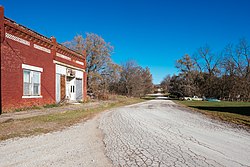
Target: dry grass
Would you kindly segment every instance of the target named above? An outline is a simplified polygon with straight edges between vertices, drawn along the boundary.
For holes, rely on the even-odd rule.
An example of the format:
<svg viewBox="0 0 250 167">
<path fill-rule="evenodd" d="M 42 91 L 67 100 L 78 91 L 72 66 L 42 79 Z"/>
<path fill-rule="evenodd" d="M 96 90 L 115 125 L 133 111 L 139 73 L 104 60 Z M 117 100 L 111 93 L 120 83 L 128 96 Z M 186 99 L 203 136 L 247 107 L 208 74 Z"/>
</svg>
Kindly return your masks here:
<svg viewBox="0 0 250 167">
<path fill-rule="evenodd" d="M 24 137 L 46 133 L 61 130 L 65 128 L 75 124 L 89 119 L 101 112 L 113 108 L 131 104 L 138 103 L 143 101 L 142 99 L 134 98 L 120 98 L 119 100 L 115 102 L 111 102 L 104 105 L 103 106 L 90 109 L 85 109 L 73 111 L 68 111 L 61 113 L 56 113 L 52 114 L 21 119 L 8 121 L 8 122 L 1 123 L 0 128 L 0 140 L 4 140 L 16 137 Z"/>
</svg>

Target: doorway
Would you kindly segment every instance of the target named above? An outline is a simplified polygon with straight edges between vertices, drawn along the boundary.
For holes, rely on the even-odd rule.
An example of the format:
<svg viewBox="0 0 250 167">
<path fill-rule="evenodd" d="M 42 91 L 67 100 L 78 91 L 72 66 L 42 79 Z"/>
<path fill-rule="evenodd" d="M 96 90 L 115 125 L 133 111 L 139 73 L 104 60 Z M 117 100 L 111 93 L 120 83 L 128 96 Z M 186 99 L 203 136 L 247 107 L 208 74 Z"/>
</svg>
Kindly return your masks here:
<svg viewBox="0 0 250 167">
<path fill-rule="evenodd" d="M 71 101 L 76 101 L 76 79 L 73 77 L 67 77 L 67 84 L 66 82 L 67 86 L 66 85 L 67 90 L 66 91 L 68 99 Z"/>
</svg>

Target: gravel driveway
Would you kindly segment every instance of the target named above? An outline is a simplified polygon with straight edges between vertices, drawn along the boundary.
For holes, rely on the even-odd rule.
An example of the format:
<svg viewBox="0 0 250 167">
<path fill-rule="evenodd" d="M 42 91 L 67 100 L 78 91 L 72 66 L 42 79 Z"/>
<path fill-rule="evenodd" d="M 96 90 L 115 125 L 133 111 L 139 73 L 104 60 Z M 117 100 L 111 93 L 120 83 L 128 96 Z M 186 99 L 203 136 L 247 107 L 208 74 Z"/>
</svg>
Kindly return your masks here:
<svg viewBox="0 0 250 167">
<path fill-rule="evenodd" d="M 100 126 L 105 134 L 104 142 L 105 142 L 107 155 L 112 161 L 115 166 L 191 166 L 231 166 L 235 167 L 240 166 L 250 166 L 250 134 L 245 131 L 231 128 L 224 124 L 208 119 L 202 115 L 186 111 L 187 110 L 179 107 L 171 101 L 150 101 L 135 105 L 120 108 L 105 114 L 102 118 Z"/>
<path fill-rule="evenodd" d="M 76 166 L 99 167 L 120 166 L 235 166 L 250 166 L 250 134 L 243 130 L 239 130 L 230 127 L 225 124 L 210 120 L 202 115 L 189 111 L 178 106 L 171 101 L 161 100 L 156 101 L 149 101 L 142 103 L 125 107 L 121 107 L 104 113 L 84 123 L 77 124 L 62 131 L 58 132 L 26 138 L 17 139 L 0 142 L 0 166 L 25 166 L 29 167 L 38 166 Z"/>
</svg>

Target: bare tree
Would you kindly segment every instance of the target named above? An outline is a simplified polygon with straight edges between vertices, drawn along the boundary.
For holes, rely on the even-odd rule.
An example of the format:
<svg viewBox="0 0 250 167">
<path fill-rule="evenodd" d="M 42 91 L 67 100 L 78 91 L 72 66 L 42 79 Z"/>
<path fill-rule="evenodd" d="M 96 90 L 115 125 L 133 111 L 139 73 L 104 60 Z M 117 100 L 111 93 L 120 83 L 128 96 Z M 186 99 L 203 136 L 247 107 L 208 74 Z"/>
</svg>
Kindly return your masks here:
<svg viewBox="0 0 250 167">
<path fill-rule="evenodd" d="M 230 44 L 226 46 L 223 52 L 218 54 L 213 53 L 210 48 L 206 46 L 199 48 L 197 52 L 191 57 L 188 55 L 183 56 L 181 59 L 177 60 L 176 66 L 180 71 L 179 75 L 171 77 L 169 86 L 170 88 L 170 92 L 175 93 L 186 95 L 191 95 L 195 94 L 210 97 L 215 97 L 227 100 L 240 100 L 249 101 L 250 99 L 250 46 L 245 39 L 241 39 L 237 45 Z"/>
<path fill-rule="evenodd" d="M 205 72 L 209 74 L 210 75 L 214 75 L 219 72 L 218 70 L 218 66 L 220 62 L 219 56 L 213 53 L 212 52 L 209 46 L 205 45 L 207 46 L 201 47 L 198 50 L 198 59 L 196 55 L 196 60 L 195 64 Z"/>
<path fill-rule="evenodd" d="M 172 76 L 168 75 L 161 81 L 160 85 L 162 89 L 163 87 L 164 92 L 167 93 L 169 92 L 170 86 L 171 77 Z"/>
<path fill-rule="evenodd" d="M 231 44 L 230 44 L 225 48 L 224 53 L 224 60 L 222 64 L 222 68 L 224 72 L 224 78 L 225 84 L 228 88 L 228 90 L 225 94 L 225 98 L 229 99 L 230 100 L 248 100 L 250 97 L 250 87 L 249 89 L 250 81 L 250 47 L 246 39 L 241 39 L 237 45 L 235 46 Z"/>
<path fill-rule="evenodd" d="M 72 41 L 66 42 L 63 44 L 70 48 L 80 53 L 81 53 L 86 50 L 87 62 L 87 71 L 88 75 L 87 77 L 88 91 L 94 93 L 99 96 L 99 94 L 107 93 L 108 90 L 110 86 L 108 85 L 113 82 L 111 81 L 118 77 L 118 74 L 120 70 L 120 67 L 116 64 L 112 62 L 111 55 L 113 51 L 114 48 L 101 37 L 96 34 L 92 33 L 88 33 L 87 32 L 85 40 L 81 35 L 77 35 Z"/>
<path fill-rule="evenodd" d="M 185 54 L 181 59 L 177 60 L 176 64 L 176 68 L 178 68 L 181 72 L 186 73 L 188 73 L 194 70 L 194 67 L 196 63 L 191 58 L 188 54 Z"/>
<path fill-rule="evenodd" d="M 181 83 L 183 84 L 182 87 L 183 92 L 182 93 L 183 95 L 188 96 L 200 95 L 200 92 L 197 86 L 195 81 L 198 76 L 196 75 L 200 74 L 195 70 L 197 69 L 196 67 L 197 63 L 187 54 L 180 59 L 178 61 L 177 59 L 176 66 L 181 72 L 179 75 L 180 77 L 178 78 L 180 82 L 180 78 L 182 81 Z"/>
<path fill-rule="evenodd" d="M 144 91 L 143 90 L 143 95 L 145 95 L 153 92 L 154 87 L 152 79 L 152 75 L 149 68 L 147 66 L 146 68 L 142 70 L 143 87 Z"/>
<path fill-rule="evenodd" d="M 149 68 L 145 67 L 147 68 L 144 69 L 140 66 L 134 61 L 128 61 L 122 65 L 122 69 L 121 76 L 118 86 L 118 94 L 126 95 L 127 96 L 140 97 L 153 91 L 152 75 L 150 72 Z"/>
</svg>

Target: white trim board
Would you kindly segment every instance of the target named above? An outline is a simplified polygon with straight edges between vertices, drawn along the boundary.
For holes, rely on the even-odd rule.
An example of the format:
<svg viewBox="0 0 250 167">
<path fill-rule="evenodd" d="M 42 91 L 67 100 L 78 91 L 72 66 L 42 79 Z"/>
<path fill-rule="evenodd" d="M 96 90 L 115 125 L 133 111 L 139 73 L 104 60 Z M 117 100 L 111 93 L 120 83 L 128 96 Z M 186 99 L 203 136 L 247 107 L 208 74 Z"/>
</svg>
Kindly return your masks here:
<svg viewBox="0 0 250 167">
<path fill-rule="evenodd" d="M 43 68 L 30 65 L 24 64 L 22 64 L 22 68 L 24 69 L 33 70 L 31 71 L 36 71 L 43 72 Z"/>
<path fill-rule="evenodd" d="M 35 48 L 42 51 L 49 53 L 51 53 L 51 50 L 49 49 L 36 44 L 34 44 L 34 48 Z"/>
<path fill-rule="evenodd" d="M 30 46 L 30 42 L 28 41 L 13 35 L 8 33 L 5 33 L 5 37 L 7 38 L 15 41 L 25 45 Z"/>
<path fill-rule="evenodd" d="M 67 60 L 71 61 L 71 58 L 62 54 L 61 54 L 57 52 L 56 51 L 56 56 Z"/>
<path fill-rule="evenodd" d="M 84 62 L 83 62 L 76 60 L 76 63 L 82 65 L 84 65 Z"/>
<path fill-rule="evenodd" d="M 42 98 L 44 96 L 31 96 L 26 95 L 22 96 L 22 98 Z"/>
<path fill-rule="evenodd" d="M 71 65 L 66 64 L 55 60 L 53 60 L 53 63 L 61 65 L 72 68 L 73 69 L 79 70 L 85 72 L 85 70 L 81 68 L 76 67 Z"/>
</svg>

